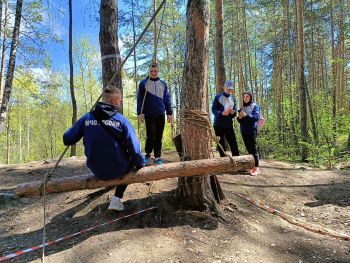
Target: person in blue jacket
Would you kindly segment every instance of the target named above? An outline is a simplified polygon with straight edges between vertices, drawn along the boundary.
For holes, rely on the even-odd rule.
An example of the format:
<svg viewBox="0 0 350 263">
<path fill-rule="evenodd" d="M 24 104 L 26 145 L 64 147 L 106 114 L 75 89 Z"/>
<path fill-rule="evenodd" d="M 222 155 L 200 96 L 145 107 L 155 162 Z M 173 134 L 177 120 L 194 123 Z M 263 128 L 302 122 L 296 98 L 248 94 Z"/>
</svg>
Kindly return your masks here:
<svg viewBox="0 0 350 263">
<path fill-rule="evenodd" d="M 221 157 L 225 156 L 226 146 L 225 141 L 225 137 L 231 149 L 232 156 L 238 156 L 239 152 L 236 140 L 235 133 L 233 129 L 233 119 L 236 115 L 236 110 L 237 110 L 235 97 L 231 94 L 231 90 L 233 90 L 233 80 L 227 80 L 223 88 L 224 92 L 217 95 L 214 100 L 212 106 L 212 112 L 214 115 L 214 128 L 216 136 L 220 137 L 219 142 L 223 149 L 223 151 L 220 146 L 218 149 Z"/>
<path fill-rule="evenodd" d="M 98 102 L 94 110 L 86 114 L 77 121 L 71 128 L 67 130 L 63 136 L 63 141 L 66 146 L 76 144 L 82 137 L 85 150 L 85 154 L 87 158 L 86 162 L 87 166 L 97 178 L 104 180 L 119 178 L 128 173 L 131 168 L 141 169 L 144 165 L 144 159 L 139 142 L 134 129 L 131 124 L 118 110 L 121 104 L 121 91 L 115 87 L 109 86 L 103 91 L 102 98 L 102 102 Z M 116 187 L 115 195 L 112 198 L 108 209 L 120 211 L 125 210 L 121 200 L 126 189 L 127 185 L 120 185 Z"/>
<path fill-rule="evenodd" d="M 249 92 L 243 92 L 243 107 L 239 110 L 239 114 L 237 120 L 240 124 L 240 128 L 243 140 L 248 153 L 253 155 L 255 162 L 255 166 L 250 170 L 250 174 L 253 176 L 260 174 L 259 165 L 259 158 L 257 145 L 258 123 L 260 116 L 260 109 L 259 105 L 254 102 L 252 94 Z"/>
<path fill-rule="evenodd" d="M 154 164 L 163 164 L 164 162 L 161 158 L 162 140 L 165 123 L 165 113 L 166 111 L 168 123 L 172 121 L 172 113 L 171 99 L 166 82 L 159 78 L 159 69 L 158 64 L 154 63 L 150 65 L 149 76 L 140 82 L 137 97 L 137 112 L 140 122 L 145 122 L 146 131 L 145 154 L 146 152 L 145 161 L 146 165 L 150 165 L 152 151 L 154 151 Z"/>
</svg>

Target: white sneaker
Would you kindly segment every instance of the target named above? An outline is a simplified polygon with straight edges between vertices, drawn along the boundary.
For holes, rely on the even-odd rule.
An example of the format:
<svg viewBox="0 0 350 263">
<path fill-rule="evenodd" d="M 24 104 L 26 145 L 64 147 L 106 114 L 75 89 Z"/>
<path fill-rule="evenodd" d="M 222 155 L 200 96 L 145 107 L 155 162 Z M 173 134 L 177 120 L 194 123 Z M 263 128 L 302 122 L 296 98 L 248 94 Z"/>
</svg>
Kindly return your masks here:
<svg viewBox="0 0 350 263">
<path fill-rule="evenodd" d="M 120 198 L 119 198 L 115 196 L 113 196 L 111 200 L 110 205 L 109 204 L 108 210 L 122 211 L 124 210 L 124 206 Z"/>
</svg>

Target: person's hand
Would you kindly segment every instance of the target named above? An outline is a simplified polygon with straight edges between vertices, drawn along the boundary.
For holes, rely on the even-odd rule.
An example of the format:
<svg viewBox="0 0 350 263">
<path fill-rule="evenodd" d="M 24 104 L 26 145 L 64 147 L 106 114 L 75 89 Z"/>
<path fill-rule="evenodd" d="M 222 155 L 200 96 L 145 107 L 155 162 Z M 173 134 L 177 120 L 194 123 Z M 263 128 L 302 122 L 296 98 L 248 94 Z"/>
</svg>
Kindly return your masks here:
<svg viewBox="0 0 350 263">
<path fill-rule="evenodd" d="M 246 116 L 246 113 L 243 111 L 242 110 L 239 114 L 240 118 L 242 118 Z"/>
<path fill-rule="evenodd" d="M 229 113 L 233 115 L 235 112 L 235 111 L 232 107 L 229 111 Z"/>
<path fill-rule="evenodd" d="M 229 112 L 230 111 L 226 110 L 222 112 L 223 117 L 224 116 L 228 116 L 229 114 Z"/>
<path fill-rule="evenodd" d="M 145 118 L 144 119 L 144 114 L 141 114 L 137 117 L 139 117 L 139 121 L 142 122 L 144 122 Z"/>
<path fill-rule="evenodd" d="M 172 124 L 173 122 L 173 116 L 171 115 L 167 115 L 167 122 Z"/>
</svg>

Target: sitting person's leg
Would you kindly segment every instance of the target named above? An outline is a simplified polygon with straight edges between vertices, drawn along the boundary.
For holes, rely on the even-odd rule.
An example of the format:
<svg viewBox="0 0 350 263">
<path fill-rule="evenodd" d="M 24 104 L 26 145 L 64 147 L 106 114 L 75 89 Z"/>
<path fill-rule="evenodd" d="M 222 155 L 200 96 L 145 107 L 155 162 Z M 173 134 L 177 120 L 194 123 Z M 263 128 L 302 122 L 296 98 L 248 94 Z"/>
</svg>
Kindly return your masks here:
<svg viewBox="0 0 350 263">
<path fill-rule="evenodd" d="M 118 185 L 116 188 L 115 193 L 116 194 L 112 197 L 111 202 L 108 208 L 110 210 L 122 211 L 124 210 L 124 206 L 121 200 L 125 191 L 127 187 L 127 185 Z"/>
</svg>

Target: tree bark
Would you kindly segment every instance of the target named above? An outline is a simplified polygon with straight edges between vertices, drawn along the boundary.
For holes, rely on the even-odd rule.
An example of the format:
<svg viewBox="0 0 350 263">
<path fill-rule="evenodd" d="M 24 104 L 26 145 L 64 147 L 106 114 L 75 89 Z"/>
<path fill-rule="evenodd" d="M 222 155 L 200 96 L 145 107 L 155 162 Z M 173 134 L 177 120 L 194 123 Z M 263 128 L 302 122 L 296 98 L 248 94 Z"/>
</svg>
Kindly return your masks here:
<svg viewBox="0 0 350 263">
<path fill-rule="evenodd" d="M 318 144 L 318 136 L 316 122 L 317 118 L 315 117 L 314 117 L 316 113 L 316 110 L 314 115 L 314 101 L 313 99 L 315 95 L 316 83 L 316 68 L 314 52 L 314 27 L 313 2 L 312 0 L 310 1 L 311 9 L 311 17 L 310 19 L 311 35 L 310 58 L 311 56 L 310 67 L 311 89 L 311 96 L 310 94 L 310 90 L 306 87 L 308 98 L 309 109 L 310 113 L 310 117 L 314 142 L 317 146 Z"/>
<path fill-rule="evenodd" d="M 301 149 L 301 157 L 302 161 L 306 161 L 308 156 L 307 150 L 307 146 L 304 144 L 309 142 L 309 139 L 307 123 L 307 95 L 305 83 L 304 66 L 304 0 L 296 0 L 297 32 L 298 45 L 297 46 L 297 86 L 300 92 L 300 109 L 301 131 L 301 138 L 302 142 Z"/>
<path fill-rule="evenodd" d="M 335 144 L 336 139 L 337 123 L 336 113 L 337 111 L 337 84 L 336 77 L 337 69 L 336 64 L 337 66 L 336 59 L 337 59 L 336 55 L 335 44 L 334 19 L 333 4 L 333 0 L 330 1 L 331 8 L 330 12 L 331 12 L 330 24 L 331 28 L 331 46 L 332 62 L 331 60 L 332 68 L 332 81 L 333 89 L 332 106 L 333 126 L 333 143 Z"/>
<path fill-rule="evenodd" d="M 339 89 L 338 96 L 337 95 L 338 100 L 337 104 L 338 104 L 340 110 L 344 109 L 345 101 L 344 102 L 345 84 L 346 80 L 344 78 L 345 74 L 345 67 L 346 63 L 345 58 L 345 47 L 344 38 L 345 40 L 344 31 L 344 12 L 342 7 L 344 6 L 343 0 L 338 0 L 338 5 L 340 8 L 338 14 L 338 28 L 339 26 L 338 33 L 338 63 L 337 61 L 338 67 L 337 65 L 338 73 L 338 81 L 337 79 L 338 87 L 338 91 Z"/>
<path fill-rule="evenodd" d="M 154 27 L 153 30 L 154 35 L 153 36 L 153 43 L 154 47 L 153 62 L 156 62 L 157 64 L 157 57 L 158 59 L 157 50 L 157 41 L 158 43 L 157 39 L 158 41 L 157 28 L 157 20 L 155 16 L 153 26 Z M 157 8 L 156 7 L 156 0 L 153 0 L 153 12 L 155 13 Z"/>
<path fill-rule="evenodd" d="M 307 95 L 307 99 L 309 107 L 310 119 L 311 124 L 312 128 L 313 137 L 314 141 L 315 144 L 318 145 L 318 141 L 316 125 L 313 109 L 312 104 L 312 100 L 310 95 L 310 91 L 309 90 L 306 81 L 305 83 L 305 87 Z"/>
<path fill-rule="evenodd" d="M 69 0 L 69 55 L 70 75 L 70 90 L 72 106 L 72 125 L 76 124 L 77 118 L 77 105 L 75 96 L 74 85 L 74 72 L 73 63 L 72 44 L 73 46 L 72 39 L 72 0 Z M 76 145 L 72 145 L 71 148 L 70 156 L 76 156 Z M 84 81 L 84 79 L 81 80 Z"/>
<path fill-rule="evenodd" d="M 288 4 L 286 0 L 284 0 L 283 3 L 282 29 L 281 44 L 281 48 L 280 55 L 277 55 L 279 63 L 278 72 L 278 81 L 275 81 L 278 83 L 277 88 L 277 97 L 278 101 L 277 110 L 277 124 L 280 136 L 279 135 L 280 144 L 281 142 L 284 146 L 284 115 L 283 104 L 284 106 L 283 100 L 284 88 L 283 75 L 283 71 L 285 63 L 284 64 L 285 59 L 284 55 L 285 49 L 285 44 L 286 22 L 286 15 L 287 9 L 286 5 Z"/>
<path fill-rule="evenodd" d="M 116 72 L 119 68 L 121 64 L 121 60 L 119 48 L 118 43 L 118 8 L 116 0 L 101 0 L 100 7 L 100 31 L 99 36 L 100 46 L 102 65 L 102 72 L 103 88 L 106 88 L 107 84 L 114 85 L 122 91 L 122 85 L 121 70 L 118 72 Z M 122 112 L 122 104 L 120 109 Z"/>
<path fill-rule="evenodd" d="M 0 109 L 0 132 L 3 128 L 4 124 L 8 110 L 9 106 L 10 96 L 11 98 L 13 80 L 15 68 L 16 56 L 17 47 L 19 42 L 20 24 L 21 24 L 22 10 L 23 0 L 17 0 L 16 7 L 15 21 L 14 25 L 10 55 L 9 59 L 4 91 L 2 103 Z"/>
<path fill-rule="evenodd" d="M 8 117 L 6 125 L 6 164 L 10 164 L 10 137 L 11 133 L 10 126 L 10 117 Z"/>
<path fill-rule="evenodd" d="M 182 101 L 183 118 L 181 124 L 182 145 L 184 157 L 191 160 L 206 159 L 210 157 L 211 141 L 211 134 L 209 117 L 208 112 L 208 68 L 209 40 L 209 23 L 210 19 L 209 8 L 209 2 L 206 0 L 189 0 L 187 5 L 186 52 L 186 56 L 184 72 L 184 83 Z M 219 213 L 219 209 L 209 184 L 209 177 L 193 177 L 189 178 L 179 178 L 177 195 L 182 204 L 192 209 L 214 213 Z M 196 90 L 195 94 L 192 89 Z M 196 140 L 192 139 L 196 136 Z"/>
<path fill-rule="evenodd" d="M 3 18 L 2 20 L 3 14 L 3 2 L 4 1 L 0 0 L 0 39 L 1 37 L 1 36 L 3 28 L 6 28 L 3 25 Z M 2 88 L 1 86 L 3 85 L 0 85 L 0 104 L 1 106 L 2 92 Z M 5 18 L 4 23 L 6 20 Z"/>
<path fill-rule="evenodd" d="M 223 29 L 223 0 L 215 0 L 215 8 L 216 12 L 215 23 L 216 27 L 215 42 L 215 66 L 216 84 L 215 82 L 216 88 L 216 92 L 217 94 L 221 92 L 226 80 L 226 73 L 224 56 L 224 52 Z"/>
<path fill-rule="evenodd" d="M 202 175 L 196 178 L 203 178 L 207 175 L 215 173 L 232 173 L 241 170 L 251 168 L 254 164 L 254 160 L 252 155 L 250 155 L 233 157 L 236 163 L 234 163 L 227 157 L 213 159 L 168 163 L 161 166 L 153 166 L 145 167 L 136 172 L 132 172 L 119 179 L 105 180 L 101 180 L 90 174 L 89 174 L 59 178 L 50 180 L 46 185 L 46 194 L 63 192 L 86 189 L 92 189 L 117 185 L 139 183 L 143 182 L 159 180 L 167 178 L 184 177 L 190 177 L 196 175 Z M 38 191 L 41 181 L 37 181 L 35 182 L 19 184 L 16 189 L 16 196 L 36 196 L 40 194 Z"/>
<path fill-rule="evenodd" d="M 29 160 L 30 156 L 30 117 L 29 110 L 27 107 L 26 116 L 26 157 L 29 159 L 26 159 L 26 161 Z"/>
<path fill-rule="evenodd" d="M 248 63 L 249 76 L 250 80 L 251 91 L 254 96 L 255 96 L 254 91 L 253 83 L 252 68 L 251 61 L 250 48 L 248 36 L 247 26 L 246 12 L 246 2 L 244 2 L 243 5 L 243 25 L 245 44 L 246 45 L 245 49 L 244 49 L 247 55 Z M 247 74 L 247 69 L 246 71 L 246 76 Z M 247 83 L 246 86 L 247 87 L 248 87 Z M 246 59 L 246 56 L 245 57 Z M 247 77 L 246 78 L 247 80 Z"/>
<path fill-rule="evenodd" d="M 138 88 L 137 71 L 137 61 L 136 52 L 136 48 L 135 46 L 133 53 L 134 71 L 135 92 L 135 96 L 136 96 L 138 92 Z M 135 3 L 134 0 L 132 0 L 131 4 L 132 12 L 132 19 L 133 37 L 133 43 L 134 47 L 136 43 L 136 33 L 135 18 L 134 11 L 135 7 Z M 140 121 L 138 117 L 137 119 L 137 130 L 139 136 L 140 134 Z M 139 139 L 141 143 L 141 138 L 139 138 Z"/>
<path fill-rule="evenodd" d="M 237 75 L 238 79 L 239 91 L 239 97 L 241 101 L 242 94 L 246 89 L 245 83 L 245 79 L 243 69 L 242 49 L 241 40 L 242 39 L 240 21 L 240 10 L 241 12 L 240 4 L 240 0 L 236 0 L 235 2 L 237 11 L 236 13 L 237 17 L 237 38 L 238 46 L 237 44 L 238 50 L 238 64 L 237 69 L 238 73 Z"/>
<path fill-rule="evenodd" d="M 2 103 L 4 88 L 3 82 L 4 78 L 5 64 L 6 48 L 7 33 L 6 35 L 7 30 L 8 14 L 8 0 L 5 0 L 5 10 L 3 26 L 3 37 L 1 53 L 1 57 L 0 74 L 0 108 L 2 104 Z M 1 8 L 3 4 L 1 0 Z M 1 17 L 2 15 L 2 10 L 1 12 Z M 1 37 L 1 33 L 0 35 Z"/>
<path fill-rule="evenodd" d="M 23 152 L 22 151 L 22 116 L 20 112 L 19 114 L 19 125 L 18 130 L 19 128 L 18 135 L 19 133 L 18 138 L 18 157 L 19 155 L 18 162 L 21 163 L 22 163 Z"/>
</svg>

